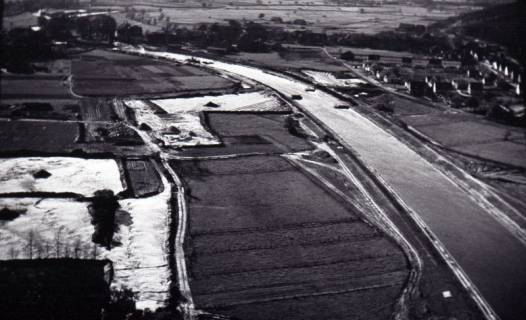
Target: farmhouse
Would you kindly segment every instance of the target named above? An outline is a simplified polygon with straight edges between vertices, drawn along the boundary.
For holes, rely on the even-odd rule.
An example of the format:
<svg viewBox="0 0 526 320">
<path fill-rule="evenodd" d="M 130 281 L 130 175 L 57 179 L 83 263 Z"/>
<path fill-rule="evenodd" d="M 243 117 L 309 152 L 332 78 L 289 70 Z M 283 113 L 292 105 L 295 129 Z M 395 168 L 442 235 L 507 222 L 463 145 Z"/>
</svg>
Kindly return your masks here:
<svg viewBox="0 0 526 320">
<path fill-rule="evenodd" d="M 220 105 L 216 103 L 212 102 L 214 101 L 210 101 L 208 102 L 203 106 L 210 108 L 216 108 L 220 107 Z"/>
</svg>

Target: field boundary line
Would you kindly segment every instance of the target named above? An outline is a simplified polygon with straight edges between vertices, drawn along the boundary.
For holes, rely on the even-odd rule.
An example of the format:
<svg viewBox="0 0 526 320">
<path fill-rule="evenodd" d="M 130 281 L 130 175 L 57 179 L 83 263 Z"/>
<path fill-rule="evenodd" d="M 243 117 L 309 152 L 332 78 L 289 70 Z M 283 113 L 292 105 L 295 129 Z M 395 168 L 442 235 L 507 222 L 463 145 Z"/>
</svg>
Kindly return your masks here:
<svg viewBox="0 0 526 320">
<path fill-rule="evenodd" d="M 165 157 L 161 153 L 161 161 L 163 165 L 173 179 L 177 188 L 178 220 L 175 242 L 175 253 L 179 291 L 186 301 L 181 303 L 180 306 L 183 312 L 183 316 L 185 320 L 193 320 L 195 313 L 195 306 L 190 288 L 188 274 L 186 264 L 184 248 L 184 240 L 186 235 L 187 221 L 187 211 L 185 195 L 185 190 L 181 180 L 171 167 Z"/>
</svg>

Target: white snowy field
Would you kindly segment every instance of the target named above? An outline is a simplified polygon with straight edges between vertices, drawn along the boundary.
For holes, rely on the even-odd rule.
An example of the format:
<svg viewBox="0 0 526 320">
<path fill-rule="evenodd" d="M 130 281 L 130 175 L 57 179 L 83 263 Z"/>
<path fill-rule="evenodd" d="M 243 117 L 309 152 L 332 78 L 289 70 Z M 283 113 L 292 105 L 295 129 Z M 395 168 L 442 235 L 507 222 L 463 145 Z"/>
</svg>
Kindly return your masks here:
<svg viewBox="0 0 526 320">
<path fill-rule="evenodd" d="M 81 194 L 87 196 L 91 196 L 94 191 L 102 189 L 110 189 L 117 193 L 123 191 L 123 186 L 120 179 L 120 174 L 118 166 L 114 159 L 87 159 L 68 157 L 21 157 L 19 158 L 10 158 L 0 159 L 0 193 L 31 192 L 71 192 Z M 32 175 L 40 170 L 44 170 L 51 174 L 48 178 L 36 178 Z"/>
<path fill-rule="evenodd" d="M 250 92 L 238 94 L 228 94 L 217 96 L 210 95 L 198 97 L 150 100 L 154 103 L 169 113 L 193 112 L 212 111 L 246 111 L 255 112 L 282 111 L 286 110 L 286 106 L 281 103 L 276 96 L 267 92 Z M 210 103 L 217 105 L 215 106 L 206 106 Z"/>
<path fill-rule="evenodd" d="M 167 298 L 170 279 L 170 274 L 167 262 L 167 249 L 169 214 L 170 186 L 164 178 L 165 189 L 162 193 L 148 198 L 120 200 L 121 207 L 115 216 L 120 225 L 113 239 L 120 244 L 109 250 L 94 244 L 90 239 L 94 231 L 87 208 L 88 202 L 79 202 L 73 199 L 0 198 L 0 210 L 5 208 L 20 212 L 19 216 L 13 220 L 0 222 L 0 260 L 28 258 L 67 257 L 110 259 L 114 264 L 115 276 L 112 286 L 116 288 L 127 287 L 137 294 L 137 306 L 142 309 L 149 308 L 153 310 L 164 305 Z M 33 245 L 29 245 L 32 233 Z"/>
<path fill-rule="evenodd" d="M 147 125 L 152 129 L 150 134 L 161 141 L 168 146 L 185 146 L 208 145 L 217 145 L 221 143 L 218 139 L 204 128 L 197 112 L 189 112 L 165 115 L 161 115 L 155 114 L 151 107 L 141 100 L 129 100 L 124 103 L 129 107 L 134 110 L 139 125 L 143 123 Z"/>
<path fill-rule="evenodd" d="M 304 70 L 303 73 L 310 77 L 314 81 L 319 84 L 334 87 L 356 87 L 362 84 L 366 83 L 363 79 L 353 78 L 343 79 L 337 78 L 331 73 L 327 72 L 323 72 L 308 70 Z"/>
</svg>

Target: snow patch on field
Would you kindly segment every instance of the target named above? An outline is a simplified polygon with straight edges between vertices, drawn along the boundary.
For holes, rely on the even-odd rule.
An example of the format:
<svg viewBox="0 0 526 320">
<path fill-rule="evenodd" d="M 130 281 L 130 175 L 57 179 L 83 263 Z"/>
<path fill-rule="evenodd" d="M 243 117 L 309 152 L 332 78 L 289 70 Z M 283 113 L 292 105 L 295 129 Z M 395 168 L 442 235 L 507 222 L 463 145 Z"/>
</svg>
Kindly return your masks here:
<svg viewBox="0 0 526 320">
<path fill-rule="evenodd" d="M 124 102 L 129 107 L 134 110 L 139 125 L 144 123 L 152 129 L 150 134 L 157 139 L 163 142 L 164 145 L 177 147 L 203 145 L 217 145 L 221 142 L 203 127 L 198 112 L 192 112 L 173 114 L 156 114 L 152 108 L 146 102 L 139 100 L 129 100 Z"/>
<path fill-rule="evenodd" d="M 332 73 L 315 71 L 307 70 L 301 71 L 314 80 L 318 84 L 330 86 L 335 87 L 356 87 L 367 82 L 366 81 L 356 78 L 340 79 L 335 77 Z"/>
<path fill-rule="evenodd" d="M 91 236 L 94 231 L 88 211 L 88 202 L 79 202 L 73 199 L 0 198 L 0 210 L 4 208 L 21 212 L 20 216 L 10 221 L 0 222 L 0 260 L 29 258 L 29 235 L 32 231 L 34 235 L 33 258 L 75 256 L 75 252 L 81 258 L 109 259 L 114 263 L 115 276 L 112 286 L 116 288 L 126 287 L 137 293 L 137 307 L 142 309 L 147 308 L 154 310 L 164 305 L 168 295 L 170 276 L 167 258 L 168 225 L 170 212 L 169 207 L 171 192 L 170 184 L 162 177 L 165 188 L 162 193 L 148 198 L 120 200 L 121 207 L 116 216 L 120 226 L 113 239 L 121 244 L 108 250 L 92 243 Z"/>
<path fill-rule="evenodd" d="M 109 159 L 86 159 L 67 157 L 22 157 L 18 158 L 12 158 L 0 159 L 0 193 L 29 192 L 73 192 L 87 196 L 91 196 L 94 191 L 102 189 L 110 189 L 117 193 L 123 191 L 123 186 L 120 179 L 120 174 L 116 161 Z M 32 174 L 41 170 L 45 170 L 51 174 L 49 177 L 37 179 Z"/>
<path fill-rule="evenodd" d="M 62 244 L 58 256 L 63 257 L 66 246 L 72 255 L 77 241 L 81 244 L 78 254 L 83 257 L 90 257 L 94 247 L 90 240 L 94 229 L 91 224 L 86 202 L 80 202 L 70 199 L 57 199 L 51 198 L 47 199 L 31 198 L 0 198 L 0 210 L 5 208 L 22 213 L 16 219 L 0 223 L 0 259 L 4 260 L 15 258 L 29 258 L 29 249 L 27 245 L 29 238 L 29 233 L 33 230 L 35 238 L 35 245 L 33 257 L 57 257 L 57 251 L 55 245 L 57 240 Z"/>
<path fill-rule="evenodd" d="M 264 92 L 251 92 L 239 94 L 228 94 L 217 96 L 206 96 L 186 98 L 163 99 L 151 100 L 154 103 L 169 113 L 194 112 L 211 111 L 215 110 L 220 111 L 249 111 L 253 112 L 276 111 L 283 111 L 287 109 L 274 95 Z M 206 106 L 210 103 L 217 105 L 215 106 Z"/>
<path fill-rule="evenodd" d="M 133 223 L 121 239 L 122 245 L 109 251 L 105 251 L 106 257 L 119 262 L 115 267 L 117 277 L 114 286 L 127 286 L 138 292 L 137 307 L 141 309 L 148 308 L 153 310 L 164 305 L 167 298 L 170 281 L 170 272 L 167 260 L 168 252 L 168 230 L 170 215 L 169 203 L 171 196 L 171 186 L 161 174 L 164 186 L 164 192 L 151 197 L 138 199 L 129 199 L 120 201 L 121 209 L 130 213 Z"/>
</svg>

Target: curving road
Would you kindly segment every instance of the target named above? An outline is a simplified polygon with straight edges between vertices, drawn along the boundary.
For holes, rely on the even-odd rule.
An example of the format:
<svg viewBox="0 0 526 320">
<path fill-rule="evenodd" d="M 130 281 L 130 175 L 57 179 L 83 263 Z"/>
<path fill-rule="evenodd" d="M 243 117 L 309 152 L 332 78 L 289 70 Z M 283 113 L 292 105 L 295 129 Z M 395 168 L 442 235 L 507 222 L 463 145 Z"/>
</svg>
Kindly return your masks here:
<svg viewBox="0 0 526 320">
<path fill-rule="evenodd" d="M 351 109 L 334 109 L 335 105 L 346 104 L 335 97 L 321 91 L 305 92 L 309 85 L 254 68 L 204 59 L 198 59 L 206 62 L 210 68 L 252 79 L 288 96 L 295 94 L 302 95 L 303 99 L 297 101 L 300 106 L 323 123 L 372 170 L 377 174 L 415 215 L 429 231 L 437 237 L 436 243 L 451 255 L 454 261 L 461 267 L 460 276 L 467 275 L 471 281 L 501 319 L 521 319 L 526 312 L 526 305 L 523 300 L 526 295 L 526 246 L 519 238 L 512 234 L 502 221 L 496 218 L 483 208 L 482 204 L 471 197 L 452 180 L 429 162 L 396 138 L 366 118 Z M 190 56 L 160 52 L 147 52 L 143 49 L 124 49 L 124 51 L 185 62 Z M 484 299 L 479 299 L 479 305 L 485 305 Z M 486 315 L 492 316 L 491 308 Z"/>
</svg>

